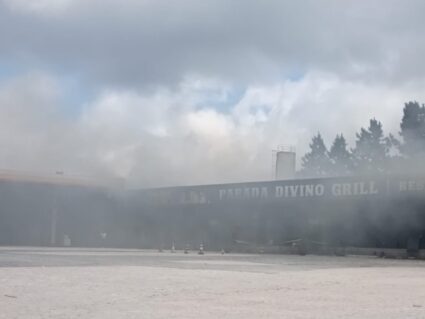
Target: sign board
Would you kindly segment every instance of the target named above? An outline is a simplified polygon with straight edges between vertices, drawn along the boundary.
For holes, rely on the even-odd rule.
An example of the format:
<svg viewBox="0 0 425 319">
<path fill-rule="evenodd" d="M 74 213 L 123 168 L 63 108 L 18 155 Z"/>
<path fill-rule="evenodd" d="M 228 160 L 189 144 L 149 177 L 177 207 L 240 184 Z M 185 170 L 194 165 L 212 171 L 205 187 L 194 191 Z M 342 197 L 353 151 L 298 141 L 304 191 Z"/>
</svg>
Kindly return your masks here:
<svg viewBox="0 0 425 319">
<path fill-rule="evenodd" d="M 425 178 L 410 177 L 348 177 L 344 178 L 305 179 L 278 181 L 210 185 L 164 188 L 144 190 L 139 194 L 144 201 L 153 204 L 164 204 L 168 205 L 179 204 L 195 204 L 199 205 L 226 202 L 249 201 L 281 201 L 315 199 L 339 199 L 415 195 L 425 195 Z"/>
</svg>

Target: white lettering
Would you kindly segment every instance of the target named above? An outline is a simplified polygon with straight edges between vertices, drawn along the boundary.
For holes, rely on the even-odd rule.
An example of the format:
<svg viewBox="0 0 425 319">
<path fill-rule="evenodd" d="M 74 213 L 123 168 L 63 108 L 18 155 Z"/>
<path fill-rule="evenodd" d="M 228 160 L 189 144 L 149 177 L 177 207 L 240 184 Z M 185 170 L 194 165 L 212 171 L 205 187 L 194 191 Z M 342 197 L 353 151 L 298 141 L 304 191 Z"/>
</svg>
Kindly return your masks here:
<svg viewBox="0 0 425 319">
<path fill-rule="evenodd" d="M 324 185 L 320 184 L 319 184 L 315 186 L 315 192 L 316 196 L 322 196 L 324 193 Z"/>
<path fill-rule="evenodd" d="M 284 193 L 284 190 L 282 186 L 276 186 L 275 189 L 275 196 L 276 198 L 280 198 L 283 197 Z"/>
<path fill-rule="evenodd" d="M 258 198 L 260 195 L 260 191 L 258 187 L 254 187 L 256 188 L 252 188 L 251 194 L 252 196 L 252 198 Z"/>
<path fill-rule="evenodd" d="M 341 186 L 343 187 L 342 193 L 344 196 L 348 196 L 351 195 L 351 185 L 349 183 L 345 183 Z"/>
<path fill-rule="evenodd" d="M 359 183 L 357 182 L 353 184 L 353 190 L 352 194 L 354 195 L 358 195 L 359 191 Z"/>
<path fill-rule="evenodd" d="M 222 189 L 220 189 L 219 192 L 219 200 L 223 200 L 225 196 L 226 192 L 226 190 Z"/>
<path fill-rule="evenodd" d="M 300 197 L 304 197 L 304 189 L 305 185 L 300 185 L 299 190 L 300 190 L 299 195 Z"/>
<path fill-rule="evenodd" d="M 363 182 L 359 183 L 360 193 L 361 195 L 365 195 L 369 194 L 368 190 L 365 188 L 365 184 L 366 183 Z"/>
<path fill-rule="evenodd" d="M 233 189 L 228 189 L 227 192 L 227 196 L 228 198 L 233 199 L 234 198 L 234 194 Z"/>
<path fill-rule="evenodd" d="M 261 193 L 260 197 L 264 199 L 264 198 L 268 198 L 268 192 L 267 187 L 262 187 L 261 189 Z"/>
<path fill-rule="evenodd" d="M 243 197 L 244 198 L 249 199 L 250 197 L 250 189 L 248 188 L 244 188 Z"/>
<path fill-rule="evenodd" d="M 296 197 L 297 195 L 297 193 L 299 185 L 291 185 L 289 186 L 290 190 L 291 197 Z"/>
<path fill-rule="evenodd" d="M 371 181 L 369 185 L 369 193 L 372 194 L 378 194 L 378 189 L 376 187 L 375 182 Z"/>
<path fill-rule="evenodd" d="M 341 184 L 333 184 L 332 187 L 332 195 L 335 196 L 340 196 L 341 194 Z"/>
<path fill-rule="evenodd" d="M 306 185 L 305 194 L 305 196 L 314 196 L 314 185 L 309 184 L 311 185 Z"/>
</svg>

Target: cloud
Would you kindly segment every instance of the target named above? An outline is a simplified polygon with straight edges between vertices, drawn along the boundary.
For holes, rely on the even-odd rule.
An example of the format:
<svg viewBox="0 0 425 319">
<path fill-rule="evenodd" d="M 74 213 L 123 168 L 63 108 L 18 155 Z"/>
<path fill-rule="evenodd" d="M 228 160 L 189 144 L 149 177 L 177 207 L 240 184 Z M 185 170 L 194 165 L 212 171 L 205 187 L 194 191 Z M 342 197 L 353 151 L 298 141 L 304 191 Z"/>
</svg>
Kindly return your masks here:
<svg viewBox="0 0 425 319">
<path fill-rule="evenodd" d="M 76 0 L 48 1 L 3 0 L 3 7 L 0 11 L 0 50 L 2 59 L 18 64 L 39 65 L 52 71 L 76 74 L 93 87 L 103 86 L 142 89 L 177 85 L 186 77 L 192 75 L 225 80 L 245 86 L 254 83 L 269 83 L 313 70 L 335 73 L 355 79 L 378 82 L 399 82 L 422 78 L 425 70 L 420 62 L 425 50 L 422 34 L 424 24 L 421 14 L 425 8 L 423 1 L 370 1 L 366 2 L 350 1 L 272 1 L 262 2 L 247 0 L 230 2 L 222 0 L 200 1 L 128 0 L 121 1 L 101 0 L 82 1 Z"/>
<path fill-rule="evenodd" d="M 16 0 L 0 0 L 0 129 L 1 167 L 22 170 L 52 172 L 57 170 L 85 175 L 125 177 L 131 187 L 230 182 L 269 179 L 271 175 L 271 150 L 280 144 L 295 145 L 300 156 L 305 152 L 311 137 L 320 131 L 329 145 L 336 134 L 342 132 L 352 144 L 356 132 L 373 116 L 382 121 L 387 132 L 397 133 L 403 103 L 409 100 L 424 101 L 425 67 L 421 60 L 425 50 L 422 13 L 425 5 L 422 1 L 332 1 L 241 1 L 89 0 L 34 1 Z"/>
<path fill-rule="evenodd" d="M 51 15 L 55 15 L 59 13 L 63 13 L 72 4 L 73 0 L 3 0 L 5 5 L 9 8 L 14 12 L 18 12 L 32 14 Z"/>
<path fill-rule="evenodd" d="M 378 85 L 372 86 L 359 82 L 348 81 L 331 74 L 313 72 L 298 80 L 286 80 L 271 86 L 253 86 L 246 89 L 239 100 L 222 111 L 206 106 L 200 106 L 204 92 L 228 92 L 229 86 L 200 78 L 185 79 L 175 91 L 160 89 L 147 93 L 139 93 L 131 90 L 117 91 L 106 90 L 90 103 L 84 106 L 78 117 L 70 118 L 60 111 L 61 89 L 56 78 L 42 73 L 36 73 L 17 78 L 0 87 L 1 138 L 0 146 L 3 151 L 0 165 L 5 168 L 52 173 L 57 170 L 62 170 L 66 173 L 100 177 L 124 177 L 130 187 L 146 187 L 187 184 L 214 183 L 270 179 L 271 175 L 271 150 L 279 144 L 297 145 L 299 155 L 304 153 L 313 134 L 320 130 L 329 144 L 337 133 L 344 133 L 349 141 L 353 141 L 355 131 L 367 124 L 369 118 L 376 117 L 382 121 L 387 132 L 397 133 L 403 102 L 411 98 L 425 100 L 420 82 L 396 89 L 391 86 Z"/>
</svg>

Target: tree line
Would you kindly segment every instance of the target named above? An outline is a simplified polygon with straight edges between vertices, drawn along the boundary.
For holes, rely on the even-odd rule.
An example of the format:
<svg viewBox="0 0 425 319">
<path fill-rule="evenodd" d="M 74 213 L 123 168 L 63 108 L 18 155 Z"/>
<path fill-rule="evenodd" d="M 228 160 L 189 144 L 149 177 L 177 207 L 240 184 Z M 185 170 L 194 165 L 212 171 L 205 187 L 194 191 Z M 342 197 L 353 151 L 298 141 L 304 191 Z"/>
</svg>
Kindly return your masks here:
<svg viewBox="0 0 425 319">
<path fill-rule="evenodd" d="M 425 172 L 425 105 L 410 101 L 404 105 L 402 118 L 400 124 L 399 139 L 392 134 L 384 135 L 382 123 L 374 118 L 370 120 L 367 128 L 362 128 L 356 133 L 355 147 L 350 149 L 343 134 L 337 134 L 328 150 L 320 132 L 312 138 L 309 151 L 304 155 L 301 161 L 302 168 L 300 172 L 300 176 L 311 177 L 338 176 L 373 174 L 410 173 Z"/>
</svg>

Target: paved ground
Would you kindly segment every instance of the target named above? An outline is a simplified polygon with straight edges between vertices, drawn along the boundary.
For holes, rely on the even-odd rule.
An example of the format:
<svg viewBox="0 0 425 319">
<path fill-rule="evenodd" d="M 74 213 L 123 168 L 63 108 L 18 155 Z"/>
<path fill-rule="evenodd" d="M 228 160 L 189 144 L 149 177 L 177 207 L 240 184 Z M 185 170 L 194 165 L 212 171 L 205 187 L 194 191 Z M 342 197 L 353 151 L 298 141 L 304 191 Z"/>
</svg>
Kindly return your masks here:
<svg viewBox="0 0 425 319">
<path fill-rule="evenodd" d="M 216 254 L 208 253 L 202 256 L 193 252 L 188 255 L 178 252 L 174 254 L 135 250 L 10 248 L 0 248 L 0 318 L 219 318 L 412 318 L 425 318 L 425 265 L 424 261 L 404 260 L 387 260 L 368 257 L 340 257 Z"/>
</svg>

